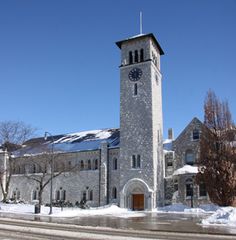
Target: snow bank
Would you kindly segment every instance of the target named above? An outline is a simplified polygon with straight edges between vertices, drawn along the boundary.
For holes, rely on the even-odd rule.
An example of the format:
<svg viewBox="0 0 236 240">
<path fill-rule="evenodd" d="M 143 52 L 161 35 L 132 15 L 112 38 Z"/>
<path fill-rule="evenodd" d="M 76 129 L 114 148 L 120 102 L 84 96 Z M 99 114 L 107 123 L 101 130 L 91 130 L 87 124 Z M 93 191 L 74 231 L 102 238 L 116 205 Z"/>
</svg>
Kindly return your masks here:
<svg viewBox="0 0 236 240">
<path fill-rule="evenodd" d="M 161 207 L 157 208 L 157 211 L 160 212 L 184 212 L 186 208 L 187 209 L 191 208 L 187 206 L 182 204 L 171 204 L 173 205 L 164 206 L 166 207 Z"/>
<path fill-rule="evenodd" d="M 188 206 L 178 203 L 176 204 L 174 204 L 163 207 L 160 207 L 155 210 L 158 212 L 165 212 L 182 213 L 206 213 L 215 212 L 219 207 L 213 204 L 209 204 L 201 205 L 197 208 L 192 208 Z"/>
<path fill-rule="evenodd" d="M 175 204 L 155 209 L 154 212 L 168 212 L 186 214 L 203 214 L 211 212 L 214 214 L 201 221 L 203 225 L 219 224 L 224 225 L 236 226 L 236 208 L 231 207 L 227 207 L 221 208 L 216 206 L 212 204 L 202 205 L 198 208 L 191 208 L 185 205 L 181 204 Z M 57 217 L 75 217 L 98 216 L 112 216 L 122 218 L 143 217 L 146 215 L 145 212 L 135 212 L 127 209 L 121 208 L 115 205 L 110 205 L 102 207 L 86 209 L 74 208 L 64 208 L 62 212 L 60 208 L 53 207 L 53 214 L 50 216 Z M 6 204 L 0 203 L 0 212 L 16 213 L 23 214 L 34 214 L 34 205 L 28 204 Z M 41 206 L 41 215 L 49 215 L 49 207 Z"/>
<path fill-rule="evenodd" d="M 178 175 L 186 174 L 189 173 L 194 174 L 198 173 L 198 168 L 197 166 L 183 165 L 185 166 L 174 171 L 173 176 Z"/>
<path fill-rule="evenodd" d="M 202 224 L 206 225 L 213 224 L 221 224 L 225 225 L 236 226 L 236 208 L 230 207 L 221 207 L 223 208 L 219 208 L 214 214 L 207 218 L 203 220 L 202 219 Z"/>
<path fill-rule="evenodd" d="M 23 214 L 33 214 L 35 206 L 31 204 L 7 204 L 1 203 L 0 206 L 0 212 L 16 213 Z M 41 206 L 41 215 L 48 215 L 49 211 L 49 207 Z M 54 213 L 55 212 L 57 212 L 61 211 L 60 208 L 53 208 Z"/>
<path fill-rule="evenodd" d="M 103 215 L 110 216 L 114 216 L 122 218 L 138 217 L 145 216 L 145 214 L 143 213 L 131 211 L 127 209 L 121 208 L 115 205 L 112 205 L 108 206 L 96 208 L 84 209 L 76 209 L 68 210 L 60 212 L 53 214 L 54 217 L 76 217 L 95 216 L 105 216 Z"/>
<path fill-rule="evenodd" d="M 50 216 L 57 217 L 77 217 L 96 216 L 100 215 L 107 216 L 115 216 L 120 218 L 124 218 L 139 217 L 145 216 L 145 213 L 131 211 L 127 209 L 121 208 L 115 205 L 108 205 L 110 206 L 105 206 L 103 207 L 86 209 L 74 208 L 63 208 L 63 211 L 61 211 L 61 208 L 55 207 L 53 207 L 53 214 Z M 34 205 L 28 204 L 3 204 L 3 202 L 0 206 L 0 212 L 16 213 L 21 214 L 34 214 Z M 48 215 L 49 213 L 49 207 L 41 206 L 41 213 L 38 215 Z"/>
</svg>

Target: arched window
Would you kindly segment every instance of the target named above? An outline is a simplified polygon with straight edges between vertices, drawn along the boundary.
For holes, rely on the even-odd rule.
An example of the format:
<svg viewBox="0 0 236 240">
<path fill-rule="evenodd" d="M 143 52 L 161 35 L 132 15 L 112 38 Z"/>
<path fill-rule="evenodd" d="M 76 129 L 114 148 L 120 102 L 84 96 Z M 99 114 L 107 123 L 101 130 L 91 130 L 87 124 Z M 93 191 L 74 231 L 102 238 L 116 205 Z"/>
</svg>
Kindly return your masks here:
<svg viewBox="0 0 236 240">
<path fill-rule="evenodd" d="M 117 170 L 117 158 L 113 158 L 113 170 Z"/>
<path fill-rule="evenodd" d="M 92 201 L 93 201 L 93 190 L 90 190 L 89 195 L 89 200 Z"/>
<path fill-rule="evenodd" d="M 82 201 L 86 201 L 86 191 L 83 191 L 82 194 L 82 198 L 81 199 Z"/>
<path fill-rule="evenodd" d="M 117 191 L 116 187 L 113 187 L 112 190 L 112 199 L 117 199 Z"/>
<path fill-rule="evenodd" d="M 91 160 L 88 160 L 88 170 L 91 170 Z"/>
<path fill-rule="evenodd" d="M 60 190 L 57 190 L 56 193 L 56 200 L 59 201 L 60 199 Z"/>
<path fill-rule="evenodd" d="M 36 173 L 36 164 L 33 164 L 32 169 L 32 173 Z"/>
<path fill-rule="evenodd" d="M 193 165 L 195 161 L 195 155 L 193 151 L 191 150 L 187 150 L 185 153 L 185 163 L 189 165 Z"/>
<path fill-rule="evenodd" d="M 19 200 L 20 198 L 20 192 L 21 191 L 17 190 L 16 195 L 16 199 Z"/>
<path fill-rule="evenodd" d="M 135 50 L 135 63 L 139 62 L 138 61 L 138 52 L 139 51 Z"/>
<path fill-rule="evenodd" d="M 144 50 L 142 48 L 140 51 L 140 62 L 143 62 L 144 60 Z"/>
<path fill-rule="evenodd" d="M 70 161 L 68 161 L 67 166 L 67 171 L 70 171 L 72 168 L 72 162 Z"/>
<path fill-rule="evenodd" d="M 65 201 L 66 199 L 66 190 L 63 190 L 61 186 L 59 191 L 58 189 L 55 193 L 55 197 L 56 201 Z"/>
<path fill-rule="evenodd" d="M 37 189 L 33 191 L 32 194 L 32 200 L 38 200 L 39 198 L 39 193 L 38 189 Z"/>
<path fill-rule="evenodd" d="M 98 159 L 95 159 L 94 162 L 94 169 L 97 170 L 98 168 Z"/>
<path fill-rule="evenodd" d="M 64 201 L 66 200 L 66 190 L 61 190 L 61 200 Z"/>
<path fill-rule="evenodd" d="M 132 64 L 133 62 L 133 55 L 131 50 L 129 53 L 129 64 Z"/>
<path fill-rule="evenodd" d="M 58 172 L 59 168 L 59 165 L 57 161 L 54 161 L 53 167 L 54 169 L 53 170 L 56 172 Z M 50 170 L 51 172 L 52 170 L 52 169 Z M 50 163 L 50 165 L 51 165 L 51 164 Z M 50 167 L 51 169 L 51 166 Z"/>
<path fill-rule="evenodd" d="M 14 168 L 14 172 L 12 173 L 16 174 L 19 174 L 20 172 L 20 166 L 18 165 L 17 164 Z"/>
<path fill-rule="evenodd" d="M 37 192 L 38 191 L 34 190 L 32 196 L 32 200 L 37 200 Z"/>
<path fill-rule="evenodd" d="M 20 174 L 24 174 L 25 172 L 25 165 L 23 163 L 20 167 Z"/>
<path fill-rule="evenodd" d="M 21 199 L 20 198 L 20 191 L 16 188 L 12 193 L 12 199 L 17 200 Z"/>
<path fill-rule="evenodd" d="M 65 163 L 63 162 L 60 163 L 59 171 L 65 171 Z"/>
<path fill-rule="evenodd" d="M 84 161 L 82 159 L 80 162 L 80 170 L 84 170 Z"/>
<path fill-rule="evenodd" d="M 186 197 L 190 197 L 193 196 L 193 180 L 189 178 L 189 179 L 186 180 Z"/>
</svg>

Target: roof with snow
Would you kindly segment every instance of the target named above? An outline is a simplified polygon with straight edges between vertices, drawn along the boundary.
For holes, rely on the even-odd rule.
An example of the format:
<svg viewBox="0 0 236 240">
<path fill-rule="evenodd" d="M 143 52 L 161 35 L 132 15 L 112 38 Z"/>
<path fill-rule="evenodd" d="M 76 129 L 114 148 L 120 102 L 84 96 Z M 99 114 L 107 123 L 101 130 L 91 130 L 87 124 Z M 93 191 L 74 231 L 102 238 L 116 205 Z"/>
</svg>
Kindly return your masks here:
<svg viewBox="0 0 236 240">
<path fill-rule="evenodd" d="M 175 140 L 171 139 L 167 139 L 163 141 L 163 147 L 164 151 L 168 151 L 166 152 L 170 151 L 173 151 L 173 141 Z"/>
<path fill-rule="evenodd" d="M 41 154 L 47 152 L 51 151 L 53 144 L 54 151 L 64 153 L 69 152 L 73 152 L 91 150 L 95 150 L 100 149 L 102 142 L 107 142 L 109 148 L 118 147 L 119 145 L 119 139 L 120 133 L 119 129 L 103 129 L 105 130 L 100 130 L 86 131 L 68 134 L 59 135 L 47 137 L 46 141 L 43 137 L 31 139 L 25 142 L 22 148 L 14 152 L 13 156 L 17 157 L 33 155 Z"/>
<path fill-rule="evenodd" d="M 196 166 L 184 165 L 183 167 L 178 169 L 174 171 L 173 176 L 181 175 L 186 174 L 197 174 L 198 172 L 198 167 Z"/>
</svg>

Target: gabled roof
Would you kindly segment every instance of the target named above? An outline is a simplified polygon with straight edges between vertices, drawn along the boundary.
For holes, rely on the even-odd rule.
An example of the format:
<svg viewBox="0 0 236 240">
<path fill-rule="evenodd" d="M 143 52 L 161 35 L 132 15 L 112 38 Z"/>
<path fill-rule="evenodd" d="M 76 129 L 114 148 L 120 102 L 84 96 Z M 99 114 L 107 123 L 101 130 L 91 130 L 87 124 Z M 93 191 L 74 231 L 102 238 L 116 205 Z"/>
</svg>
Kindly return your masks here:
<svg viewBox="0 0 236 240">
<path fill-rule="evenodd" d="M 32 155 L 36 155 L 51 151 L 53 146 L 54 152 L 58 152 L 62 153 L 73 152 L 81 151 L 94 150 L 100 149 L 102 142 L 106 141 L 109 147 L 119 147 L 119 139 L 120 133 L 119 129 L 105 129 L 103 130 L 98 130 L 78 132 L 76 133 L 58 135 L 49 137 L 46 141 L 44 138 L 34 138 L 29 140 L 24 143 L 22 148 L 14 152 L 13 155 L 16 157 L 20 157 Z"/>
<path fill-rule="evenodd" d="M 160 55 L 164 55 L 164 52 L 161 47 L 154 35 L 151 33 L 147 34 L 140 34 L 126 39 L 116 42 L 116 45 L 121 49 L 122 44 L 129 41 L 129 42 L 132 41 L 139 39 L 144 39 L 142 38 L 150 37 L 156 45 L 160 53 Z"/>
<path fill-rule="evenodd" d="M 197 117 L 194 117 L 191 121 L 184 129 L 175 140 L 175 142 L 179 140 L 179 138 L 180 140 L 182 136 L 187 132 L 190 127 L 190 126 L 194 124 L 194 125 L 198 125 L 197 124 L 201 126 L 205 126 L 204 125 Z"/>
</svg>

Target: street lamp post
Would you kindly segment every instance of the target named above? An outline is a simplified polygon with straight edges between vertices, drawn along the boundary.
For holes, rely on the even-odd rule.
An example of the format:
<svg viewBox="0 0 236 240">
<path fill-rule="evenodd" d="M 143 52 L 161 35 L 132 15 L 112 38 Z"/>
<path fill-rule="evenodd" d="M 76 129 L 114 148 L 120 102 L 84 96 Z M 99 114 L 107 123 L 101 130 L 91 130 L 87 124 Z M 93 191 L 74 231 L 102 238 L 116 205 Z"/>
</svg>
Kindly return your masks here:
<svg viewBox="0 0 236 240">
<path fill-rule="evenodd" d="M 50 169 L 51 167 L 50 176 L 50 208 L 49 215 L 53 214 L 52 213 L 52 200 L 53 190 L 52 192 L 53 186 L 53 181 L 54 169 L 53 165 L 54 161 L 54 140 L 53 135 L 48 132 L 45 132 L 45 136 L 44 138 L 46 141 L 48 136 L 49 136 L 52 138 L 52 142 L 51 147 L 52 145 L 51 152 L 52 152 L 50 162 Z"/>
</svg>

